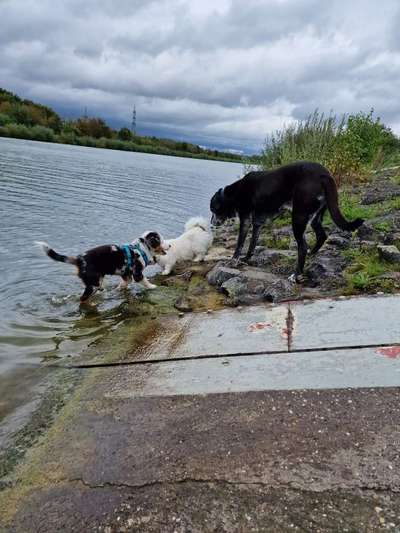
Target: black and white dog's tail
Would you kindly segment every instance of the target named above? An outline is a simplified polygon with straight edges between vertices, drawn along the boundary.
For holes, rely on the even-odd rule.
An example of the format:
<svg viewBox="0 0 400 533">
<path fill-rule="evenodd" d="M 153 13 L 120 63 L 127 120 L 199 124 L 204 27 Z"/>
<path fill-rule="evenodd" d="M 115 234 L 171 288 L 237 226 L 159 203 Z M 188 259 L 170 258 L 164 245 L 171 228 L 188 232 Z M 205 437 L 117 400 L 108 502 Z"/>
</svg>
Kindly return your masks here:
<svg viewBox="0 0 400 533">
<path fill-rule="evenodd" d="M 322 176 L 322 181 L 325 192 L 326 199 L 329 212 L 335 224 L 341 229 L 347 231 L 354 231 L 360 227 L 364 222 L 363 218 L 358 218 L 353 221 L 347 221 L 342 214 L 339 208 L 338 199 L 338 194 L 336 185 L 335 181 L 333 177 L 329 175 Z"/>
<path fill-rule="evenodd" d="M 45 254 L 52 259 L 56 261 L 72 264 L 77 266 L 78 264 L 78 258 L 73 256 L 66 256 L 58 253 L 49 246 L 46 242 L 36 241 L 35 244 L 40 247 Z"/>
</svg>

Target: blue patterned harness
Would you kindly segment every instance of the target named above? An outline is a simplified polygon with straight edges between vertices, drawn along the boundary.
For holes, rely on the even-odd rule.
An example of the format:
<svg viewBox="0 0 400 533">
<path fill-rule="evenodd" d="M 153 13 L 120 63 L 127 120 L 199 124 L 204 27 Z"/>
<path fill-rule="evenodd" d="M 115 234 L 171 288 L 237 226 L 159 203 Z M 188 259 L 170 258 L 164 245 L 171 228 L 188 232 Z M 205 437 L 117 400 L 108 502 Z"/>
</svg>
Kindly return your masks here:
<svg viewBox="0 0 400 533">
<path fill-rule="evenodd" d="M 135 252 L 139 255 L 142 260 L 145 268 L 151 263 L 151 259 L 149 259 L 148 255 L 142 248 L 139 242 L 135 242 L 130 244 L 125 244 L 120 247 L 123 252 L 125 256 L 125 262 L 122 271 L 122 276 L 132 276 L 133 271 Z"/>
</svg>

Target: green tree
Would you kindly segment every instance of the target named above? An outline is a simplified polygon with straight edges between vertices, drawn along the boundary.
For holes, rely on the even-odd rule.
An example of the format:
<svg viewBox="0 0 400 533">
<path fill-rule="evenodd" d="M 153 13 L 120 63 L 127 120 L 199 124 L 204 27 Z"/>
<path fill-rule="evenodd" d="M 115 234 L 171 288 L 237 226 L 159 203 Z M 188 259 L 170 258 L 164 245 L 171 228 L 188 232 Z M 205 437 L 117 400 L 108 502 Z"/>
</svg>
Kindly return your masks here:
<svg viewBox="0 0 400 533">
<path fill-rule="evenodd" d="M 132 133 L 128 128 L 124 127 L 118 131 L 118 138 L 123 141 L 128 141 L 132 140 Z"/>
<path fill-rule="evenodd" d="M 107 125 L 103 119 L 99 118 L 88 118 L 84 117 L 78 119 L 75 124 L 80 133 L 80 135 L 84 136 L 93 137 L 97 139 L 102 138 L 100 137 L 111 138 L 112 136 L 112 132 L 111 128 Z"/>
</svg>

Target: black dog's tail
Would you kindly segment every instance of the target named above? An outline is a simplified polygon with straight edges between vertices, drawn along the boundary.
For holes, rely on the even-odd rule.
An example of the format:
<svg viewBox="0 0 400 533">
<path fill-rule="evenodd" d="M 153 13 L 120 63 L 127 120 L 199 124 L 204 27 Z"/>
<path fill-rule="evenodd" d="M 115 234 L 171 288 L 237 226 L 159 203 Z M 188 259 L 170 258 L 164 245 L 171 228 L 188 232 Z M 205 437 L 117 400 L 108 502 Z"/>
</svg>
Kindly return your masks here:
<svg viewBox="0 0 400 533">
<path fill-rule="evenodd" d="M 361 226 L 364 222 L 363 218 L 358 218 L 350 222 L 345 219 L 342 214 L 339 208 L 338 201 L 338 194 L 336 185 L 335 181 L 333 177 L 329 175 L 322 176 L 322 181 L 325 192 L 326 199 L 329 212 L 334 222 L 340 229 L 348 231 L 354 231 Z"/>
<path fill-rule="evenodd" d="M 77 266 L 78 264 L 78 259 L 77 257 L 61 255 L 51 248 L 47 243 L 43 242 L 36 241 L 35 244 L 40 247 L 45 254 L 52 259 L 56 261 L 72 264 Z"/>
</svg>

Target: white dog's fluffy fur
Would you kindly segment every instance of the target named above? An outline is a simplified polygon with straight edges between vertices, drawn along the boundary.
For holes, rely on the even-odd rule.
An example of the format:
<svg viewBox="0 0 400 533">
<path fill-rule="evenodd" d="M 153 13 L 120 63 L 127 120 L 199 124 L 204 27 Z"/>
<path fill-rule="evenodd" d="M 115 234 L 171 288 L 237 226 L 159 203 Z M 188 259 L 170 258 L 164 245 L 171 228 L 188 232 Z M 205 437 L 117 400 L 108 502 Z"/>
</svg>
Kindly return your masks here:
<svg viewBox="0 0 400 533">
<path fill-rule="evenodd" d="M 186 222 L 185 227 L 185 233 L 174 239 L 168 239 L 164 241 L 165 245 L 166 255 L 156 255 L 156 262 L 163 268 L 162 275 L 169 275 L 177 262 L 191 260 L 195 262 L 203 261 L 206 254 L 212 243 L 213 237 L 210 228 L 209 222 L 204 217 L 193 217 Z"/>
</svg>

